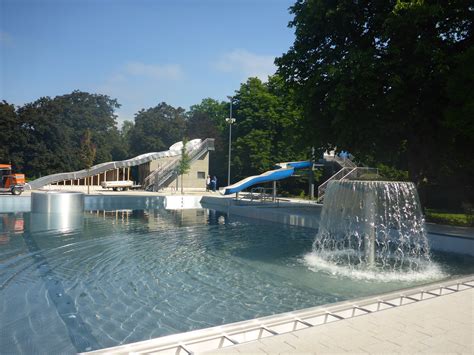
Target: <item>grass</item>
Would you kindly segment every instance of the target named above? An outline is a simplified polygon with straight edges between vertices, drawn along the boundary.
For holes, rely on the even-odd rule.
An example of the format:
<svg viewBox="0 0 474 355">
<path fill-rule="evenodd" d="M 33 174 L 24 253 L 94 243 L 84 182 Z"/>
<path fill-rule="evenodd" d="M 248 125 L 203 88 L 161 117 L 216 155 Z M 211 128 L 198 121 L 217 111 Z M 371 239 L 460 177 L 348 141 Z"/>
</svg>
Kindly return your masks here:
<svg viewBox="0 0 474 355">
<path fill-rule="evenodd" d="M 428 209 L 425 212 L 425 217 L 427 222 L 431 222 L 441 224 L 451 225 L 458 226 L 466 226 L 464 227 L 474 226 L 474 219 L 472 215 L 461 213 L 452 213 L 438 210 Z"/>
</svg>

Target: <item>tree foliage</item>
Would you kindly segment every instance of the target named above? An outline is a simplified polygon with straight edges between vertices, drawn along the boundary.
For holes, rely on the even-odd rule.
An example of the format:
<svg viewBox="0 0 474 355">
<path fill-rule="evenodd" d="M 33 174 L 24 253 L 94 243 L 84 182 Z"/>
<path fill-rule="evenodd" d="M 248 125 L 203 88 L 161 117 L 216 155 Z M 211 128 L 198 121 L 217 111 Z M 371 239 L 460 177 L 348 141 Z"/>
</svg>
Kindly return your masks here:
<svg viewBox="0 0 474 355">
<path fill-rule="evenodd" d="M 96 161 L 107 161 L 120 158 L 119 153 L 123 155 L 119 133 L 116 126 L 116 117 L 113 112 L 120 106 L 116 101 L 104 95 L 75 91 L 70 94 L 59 96 L 54 98 L 44 97 L 15 109 L 13 106 L 4 102 L 1 106 L 0 120 L 8 122 L 8 128 L 3 133 L 2 141 L 8 142 L 8 155 L 4 159 L 12 161 L 16 169 L 22 171 L 30 178 L 53 173 L 79 170 L 84 167 L 80 159 L 81 147 L 81 140 L 88 128 L 91 132 L 92 138 L 97 147 Z"/>
<path fill-rule="evenodd" d="M 95 144 L 92 141 L 92 134 L 90 129 L 86 129 L 86 130 L 83 137 L 81 141 L 81 156 L 80 154 L 81 161 L 86 169 L 90 169 L 93 165 L 95 158 L 97 149 Z"/>
<path fill-rule="evenodd" d="M 257 78 L 251 78 L 241 85 L 234 98 L 236 124 L 233 131 L 233 156 L 234 176 L 240 178 L 271 169 L 279 162 L 301 159 L 306 157 L 306 152 L 311 150 L 302 140 L 300 128 L 301 108 L 295 103 L 293 91 L 285 88 L 280 77 L 272 76 L 266 84 Z"/>
<path fill-rule="evenodd" d="M 23 134 L 21 134 L 21 125 L 15 107 L 3 100 L 0 104 L 0 120 L 2 127 L 0 130 L 0 163 L 12 163 L 14 167 L 21 166 L 23 162 L 21 153 L 25 143 Z"/>
<path fill-rule="evenodd" d="M 81 153 L 80 157 L 83 164 L 87 171 L 87 177 L 86 181 L 87 185 L 87 192 L 89 195 L 90 191 L 89 170 L 93 165 L 96 155 L 97 150 L 96 146 L 92 141 L 92 136 L 91 129 L 87 128 L 81 141 Z"/>
<path fill-rule="evenodd" d="M 163 102 L 156 106 L 146 110 L 142 109 L 135 115 L 135 125 L 129 130 L 130 144 L 130 150 L 133 155 L 137 155 L 150 152 L 155 152 L 167 150 L 174 142 L 180 141 L 184 134 L 185 130 L 185 111 L 182 107 L 175 108 Z"/>
<path fill-rule="evenodd" d="M 229 116 L 229 102 L 221 102 L 207 97 L 200 102 L 202 103 L 191 106 L 187 116 L 186 135 L 192 139 L 197 138 L 203 139 L 208 138 L 214 138 L 215 151 L 211 152 L 209 165 L 210 173 L 216 176 L 223 181 L 227 173 L 227 161 L 228 141 L 226 137 L 227 127 L 224 119 Z"/>
<path fill-rule="evenodd" d="M 178 167 L 178 173 L 181 177 L 181 193 L 183 193 L 183 175 L 188 173 L 190 169 L 191 165 L 191 161 L 186 147 L 188 140 L 188 139 L 184 137 L 182 141 L 183 145 L 181 149 L 181 155 Z"/>
<path fill-rule="evenodd" d="M 472 150 L 472 106 L 473 78 L 472 74 L 473 14 L 471 2 L 461 0 L 440 2 L 415 0 L 363 1 L 298 0 L 291 9 L 295 19 L 289 25 L 295 29 L 296 38 L 292 47 L 281 57 L 276 60 L 280 74 L 296 91 L 305 111 L 304 125 L 308 140 L 320 147 L 336 147 L 347 150 L 368 161 L 385 163 L 409 171 L 411 179 L 419 184 L 439 179 L 440 171 L 453 172 L 461 180 L 473 174 L 472 163 L 460 163 L 467 158 L 465 152 Z M 461 158 L 452 159 L 455 151 Z"/>
</svg>

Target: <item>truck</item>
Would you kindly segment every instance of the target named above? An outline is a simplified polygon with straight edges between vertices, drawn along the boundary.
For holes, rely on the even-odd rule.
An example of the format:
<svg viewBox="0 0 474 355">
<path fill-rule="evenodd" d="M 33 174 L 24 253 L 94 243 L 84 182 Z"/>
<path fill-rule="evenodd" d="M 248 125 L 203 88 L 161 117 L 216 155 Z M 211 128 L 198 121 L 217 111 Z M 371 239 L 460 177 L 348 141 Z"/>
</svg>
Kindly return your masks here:
<svg viewBox="0 0 474 355">
<path fill-rule="evenodd" d="M 14 195 L 20 195 L 24 191 L 25 185 L 25 175 L 17 173 L 13 174 L 12 172 L 12 168 L 11 164 L 0 164 L 0 192 L 6 193 L 4 192 L 10 193 Z"/>
<path fill-rule="evenodd" d="M 134 185 L 133 181 L 127 180 L 124 180 L 120 181 L 105 181 L 101 182 L 101 185 L 103 189 L 104 189 L 112 188 L 114 192 L 119 190 L 126 191 L 130 189 L 136 188 L 139 187 Z"/>
</svg>

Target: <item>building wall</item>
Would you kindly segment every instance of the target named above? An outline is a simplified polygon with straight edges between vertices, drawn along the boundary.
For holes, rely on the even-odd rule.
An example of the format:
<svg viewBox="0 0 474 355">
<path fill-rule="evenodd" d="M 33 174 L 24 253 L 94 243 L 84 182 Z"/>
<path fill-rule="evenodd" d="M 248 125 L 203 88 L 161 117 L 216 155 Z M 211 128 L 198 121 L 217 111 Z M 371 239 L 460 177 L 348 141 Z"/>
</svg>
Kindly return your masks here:
<svg viewBox="0 0 474 355">
<path fill-rule="evenodd" d="M 209 173 L 209 152 L 206 152 L 201 158 L 192 163 L 188 174 L 184 174 L 182 178 L 180 175 L 178 178 L 178 190 L 181 189 L 181 179 L 183 178 L 183 188 L 188 190 L 201 191 L 205 191 L 206 187 L 206 178 Z M 176 182 L 176 178 L 173 178 L 164 190 L 175 190 L 177 185 Z"/>
</svg>

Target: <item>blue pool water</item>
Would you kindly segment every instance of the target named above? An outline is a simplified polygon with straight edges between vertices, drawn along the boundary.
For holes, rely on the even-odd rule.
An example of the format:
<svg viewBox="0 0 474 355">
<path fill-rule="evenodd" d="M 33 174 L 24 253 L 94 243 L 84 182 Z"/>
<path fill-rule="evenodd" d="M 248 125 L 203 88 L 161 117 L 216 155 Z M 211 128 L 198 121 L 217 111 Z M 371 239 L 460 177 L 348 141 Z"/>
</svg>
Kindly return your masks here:
<svg viewBox="0 0 474 355">
<path fill-rule="evenodd" d="M 1 309 L 0 348 L 2 353 L 68 353 L 92 350 L 202 328 L 389 291 L 449 276 L 474 272 L 473 258 L 439 254 L 433 256 L 437 271 L 424 280 L 363 280 L 316 269 L 307 261 L 316 234 L 314 230 L 233 217 L 209 209 L 174 210 L 153 209 L 147 210 L 87 211 L 67 228 L 52 226 L 48 217 L 25 212 L 0 214 L 0 305 Z"/>
</svg>

